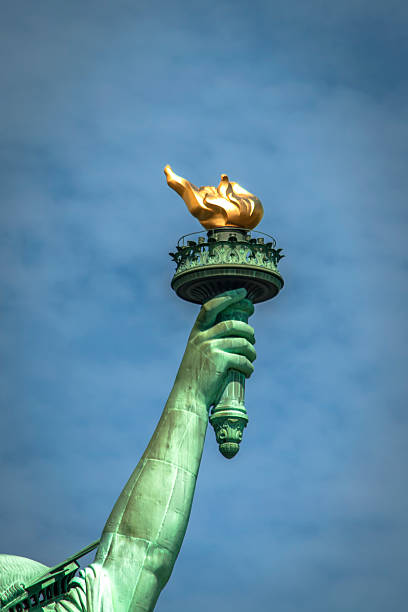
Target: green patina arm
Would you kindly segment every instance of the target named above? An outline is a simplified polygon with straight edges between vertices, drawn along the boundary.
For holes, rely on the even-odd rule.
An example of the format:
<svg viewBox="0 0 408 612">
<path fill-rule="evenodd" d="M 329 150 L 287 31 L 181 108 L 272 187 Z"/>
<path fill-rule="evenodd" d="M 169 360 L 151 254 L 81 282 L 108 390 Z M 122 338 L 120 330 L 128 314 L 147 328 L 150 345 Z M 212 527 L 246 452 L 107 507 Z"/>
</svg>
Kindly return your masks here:
<svg viewBox="0 0 408 612">
<path fill-rule="evenodd" d="M 208 420 L 208 409 L 217 399 L 224 386 L 228 370 L 234 368 L 249 377 L 253 369 L 251 362 L 255 359 L 253 329 L 242 321 L 226 321 L 215 324 L 217 316 L 231 304 L 238 304 L 245 298 L 246 290 L 234 290 L 212 300 L 203 306 L 191 333 L 174 386 L 155 431 L 147 448 L 116 503 L 104 529 L 96 558 L 109 576 L 114 612 L 152 611 L 162 589 L 169 578 L 181 546 L 189 518 Z"/>
<path fill-rule="evenodd" d="M 188 522 L 208 420 L 205 405 L 173 390 L 154 434 L 144 454 L 115 505 L 105 527 L 96 560 L 102 562 L 110 577 L 115 611 L 130 610 L 151 610 L 169 577 L 181 546 Z"/>
</svg>

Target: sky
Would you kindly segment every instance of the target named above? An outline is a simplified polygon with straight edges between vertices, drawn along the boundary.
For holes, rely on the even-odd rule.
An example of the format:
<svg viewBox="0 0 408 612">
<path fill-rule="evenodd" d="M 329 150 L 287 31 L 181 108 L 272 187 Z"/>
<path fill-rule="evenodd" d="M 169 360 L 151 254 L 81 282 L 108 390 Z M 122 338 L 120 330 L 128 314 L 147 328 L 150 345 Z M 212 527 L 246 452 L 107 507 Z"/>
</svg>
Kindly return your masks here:
<svg viewBox="0 0 408 612">
<path fill-rule="evenodd" d="M 110 510 L 150 438 L 170 390 L 198 307 L 178 299 L 169 286 L 175 267 L 168 255 L 181 235 L 201 229 L 180 198 L 168 188 L 162 169 L 167 164 L 197 185 L 217 185 L 223 172 L 260 198 L 266 212 L 258 230 L 273 234 L 286 256 L 279 264 L 286 286 L 275 300 L 258 305 L 250 323 L 255 327 L 258 358 L 245 395 L 250 421 L 237 457 L 228 462 L 219 454 L 212 430 L 208 431 L 190 523 L 175 570 L 156 607 L 160 612 L 275 610 L 279 612 L 404 612 L 408 595 L 407 389 L 406 250 L 408 172 L 407 41 L 408 9 L 405 1 L 345 0 L 341 2 L 257 0 L 190 2 L 3 0 L 0 6 L 0 258 L 1 552 L 25 556 L 52 566 L 99 537 Z"/>
</svg>

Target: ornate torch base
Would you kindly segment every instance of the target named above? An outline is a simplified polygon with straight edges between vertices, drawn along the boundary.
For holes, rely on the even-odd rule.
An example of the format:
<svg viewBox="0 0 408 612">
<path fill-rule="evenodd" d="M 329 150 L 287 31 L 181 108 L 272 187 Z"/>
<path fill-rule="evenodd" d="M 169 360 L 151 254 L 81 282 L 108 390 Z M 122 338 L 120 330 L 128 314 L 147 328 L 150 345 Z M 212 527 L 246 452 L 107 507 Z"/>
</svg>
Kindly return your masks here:
<svg viewBox="0 0 408 612">
<path fill-rule="evenodd" d="M 282 257 L 280 249 L 276 249 L 275 239 L 265 234 L 236 227 L 223 227 L 209 230 L 205 238 L 205 232 L 197 232 L 193 235 L 201 234 L 197 241 L 188 239 L 194 234 L 185 235 L 179 240 L 176 253 L 170 253 L 177 266 L 171 285 L 179 297 L 191 302 L 201 304 L 228 290 L 244 287 L 247 291 L 247 299 L 242 301 L 239 308 L 232 306 L 222 313 L 220 320 L 239 320 L 247 322 L 252 310 L 251 302 L 255 304 L 272 298 L 278 294 L 284 283 L 276 265 Z M 238 451 L 248 419 L 244 403 L 245 378 L 243 374 L 234 370 L 230 370 L 225 388 L 217 403 L 212 409 L 209 421 L 214 428 L 220 451 L 226 458 L 232 458 Z M 265 235 L 270 241 L 265 243 Z"/>
<path fill-rule="evenodd" d="M 208 230 L 206 239 L 203 232 L 198 232 L 184 236 L 179 240 L 176 254 L 169 253 L 178 265 L 171 284 L 178 296 L 193 303 L 201 304 L 227 290 L 245 287 L 247 291 L 247 297 L 255 304 L 272 298 L 278 294 L 284 282 L 276 267 L 282 256 L 281 249 L 277 249 L 275 240 L 266 234 L 233 227 L 224 227 Z M 199 234 L 197 242 L 188 238 Z M 270 240 L 266 244 L 265 237 Z"/>
</svg>

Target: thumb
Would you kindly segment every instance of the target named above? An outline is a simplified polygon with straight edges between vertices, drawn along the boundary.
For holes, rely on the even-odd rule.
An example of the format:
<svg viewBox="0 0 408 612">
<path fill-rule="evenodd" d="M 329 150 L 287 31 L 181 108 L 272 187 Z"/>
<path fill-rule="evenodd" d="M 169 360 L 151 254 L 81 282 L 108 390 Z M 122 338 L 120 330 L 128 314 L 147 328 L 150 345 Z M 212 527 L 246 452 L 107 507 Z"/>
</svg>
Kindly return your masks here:
<svg viewBox="0 0 408 612">
<path fill-rule="evenodd" d="M 196 323 L 202 330 L 206 329 L 214 325 L 217 317 L 221 312 L 233 304 L 242 300 L 248 294 L 245 288 L 236 289 L 227 291 L 209 300 L 203 305 L 197 318 Z"/>
</svg>

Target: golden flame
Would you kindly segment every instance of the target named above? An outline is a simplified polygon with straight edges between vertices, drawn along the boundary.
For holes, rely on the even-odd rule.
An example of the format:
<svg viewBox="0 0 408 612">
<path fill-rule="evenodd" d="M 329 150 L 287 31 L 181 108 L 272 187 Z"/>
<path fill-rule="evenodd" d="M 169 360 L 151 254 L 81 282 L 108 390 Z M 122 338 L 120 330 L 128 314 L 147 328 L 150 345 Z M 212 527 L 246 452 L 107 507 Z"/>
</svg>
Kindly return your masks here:
<svg viewBox="0 0 408 612">
<path fill-rule="evenodd" d="M 230 182 L 226 174 L 222 174 L 220 183 L 217 187 L 209 186 L 197 187 L 186 179 L 175 174 L 168 164 L 164 169 L 168 185 L 178 193 L 184 200 L 191 214 L 197 218 L 206 229 L 212 229 L 220 227 L 239 227 L 252 230 L 260 221 L 263 215 L 263 208 L 259 199 L 235 182 Z"/>
</svg>

